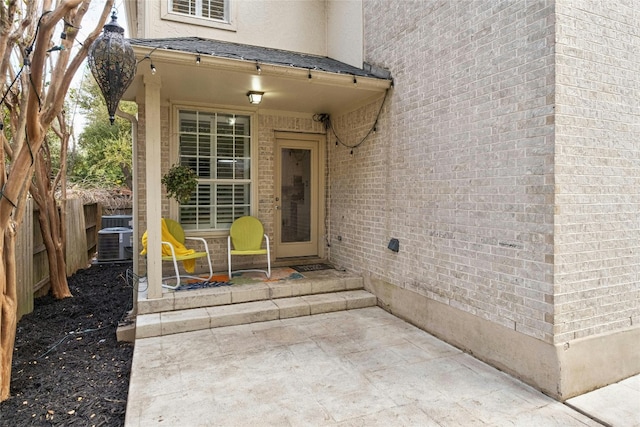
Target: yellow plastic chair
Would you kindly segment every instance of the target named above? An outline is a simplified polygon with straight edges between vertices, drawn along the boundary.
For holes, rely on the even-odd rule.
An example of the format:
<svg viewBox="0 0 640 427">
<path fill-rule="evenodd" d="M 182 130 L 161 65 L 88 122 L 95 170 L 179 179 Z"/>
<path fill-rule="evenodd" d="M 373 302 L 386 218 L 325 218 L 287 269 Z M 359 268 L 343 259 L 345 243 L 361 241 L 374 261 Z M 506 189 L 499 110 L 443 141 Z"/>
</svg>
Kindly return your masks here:
<svg viewBox="0 0 640 427">
<path fill-rule="evenodd" d="M 208 279 L 213 276 L 213 272 L 208 245 L 204 238 L 186 236 L 182 227 L 178 222 L 170 219 L 163 218 L 161 230 L 162 234 L 162 261 L 172 262 L 174 267 L 175 276 L 162 276 L 163 287 L 176 290 L 180 286 L 182 278 L 189 278 L 199 280 L 203 280 L 203 278 L 198 276 L 186 274 L 181 275 L 178 262 L 182 262 L 184 270 L 188 273 L 194 273 L 196 259 L 205 257 L 208 263 L 209 273 Z M 197 251 L 194 249 L 188 249 L 184 244 L 188 241 L 200 241 L 204 248 L 204 251 Z M 142 255 L 146 254 L 146 241 L 147 233 L 145 232 L 142 238 L 143 248 Z M 175 277 L 176 281 L 175 287 L 165 283 L 165 279 L 172 279 Z"/>
<path fill-rule="evenodd" d="M 266 255 L 268 270 L 251 269 L 247 270 L 236 270 L 235 272 L 255 271 L 264 273 L 269 279 L 271 275 L 269 238 L 264 232 L 264 228 L 260 220 L 252 216 L 244 216 L 235 220 L 231 226 L 228 238 L 228 270 L 229 280 L 232 276 L 232 256 L 245 256 Z M 266 248 L 262 248 L 262 240 L 266 241 Z"/>
</svg>

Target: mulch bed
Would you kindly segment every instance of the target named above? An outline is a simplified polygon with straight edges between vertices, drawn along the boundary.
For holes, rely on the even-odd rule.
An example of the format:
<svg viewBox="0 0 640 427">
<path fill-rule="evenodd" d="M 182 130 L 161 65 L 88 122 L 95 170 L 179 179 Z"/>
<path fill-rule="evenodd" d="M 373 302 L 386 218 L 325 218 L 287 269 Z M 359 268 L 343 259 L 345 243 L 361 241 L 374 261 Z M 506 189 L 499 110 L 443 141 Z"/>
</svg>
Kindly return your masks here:
<svg viewBox="0 0 640 427">
<path fill-rule="evenodd" d="M 7 401 L 0 403 L 0 426 L 122 426 L 124 421 L 133 348 L 132 343 L 118 343 L 116 339 L 116 327 L 132 307 L 132 288 L 127 282 L 126 270 L 131 268 L 131 264 L 98 264 L 74 274 L 69 280 L 69 286 L 74 297 L 55 301 L 50 295 L 36 299 L 34 311 L 18 321 L 11 384 L 11 396 Z"/>
</svg>

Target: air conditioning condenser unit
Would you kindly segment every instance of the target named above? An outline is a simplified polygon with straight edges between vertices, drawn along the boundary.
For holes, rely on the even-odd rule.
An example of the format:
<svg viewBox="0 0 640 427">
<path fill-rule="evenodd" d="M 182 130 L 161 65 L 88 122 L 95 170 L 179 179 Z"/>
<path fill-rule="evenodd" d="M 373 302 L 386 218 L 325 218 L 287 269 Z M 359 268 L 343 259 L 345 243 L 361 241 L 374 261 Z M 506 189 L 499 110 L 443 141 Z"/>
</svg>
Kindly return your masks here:
<svg viewBox="0 0 640 427">
<path fill-rule="evenodd" d="M 97 260 L 102 262 L 105 261 L 115 261 L 132 259 L 132 248 L 133 244 L 132 240 L 133 236 L 133 230 L 126 227 L 110 227 L 98 231 L 98 247 Z"/>
</svg>

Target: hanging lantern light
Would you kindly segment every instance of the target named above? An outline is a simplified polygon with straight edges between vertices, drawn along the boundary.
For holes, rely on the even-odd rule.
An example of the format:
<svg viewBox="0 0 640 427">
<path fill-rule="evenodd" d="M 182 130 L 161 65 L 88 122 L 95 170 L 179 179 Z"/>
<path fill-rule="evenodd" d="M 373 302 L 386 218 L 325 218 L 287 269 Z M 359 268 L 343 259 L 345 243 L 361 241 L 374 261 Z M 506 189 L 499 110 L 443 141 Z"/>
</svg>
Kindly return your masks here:
<svg viewBox="0 0 640 427">
<path fill-rule="evenodd" d="M 88 63 L 92 73 L 106 101 L 110 123 L 114 123 L 115 115 L 120 99 L 135 77 L 137 64 L 133 50 L 129 43 L 124 38 L 124 29 L 118 25 L 115 11 L 111 15 L 112 21 L 103 27 L 103 33 L 93 44 L 88 53 Z"/>
</svg>

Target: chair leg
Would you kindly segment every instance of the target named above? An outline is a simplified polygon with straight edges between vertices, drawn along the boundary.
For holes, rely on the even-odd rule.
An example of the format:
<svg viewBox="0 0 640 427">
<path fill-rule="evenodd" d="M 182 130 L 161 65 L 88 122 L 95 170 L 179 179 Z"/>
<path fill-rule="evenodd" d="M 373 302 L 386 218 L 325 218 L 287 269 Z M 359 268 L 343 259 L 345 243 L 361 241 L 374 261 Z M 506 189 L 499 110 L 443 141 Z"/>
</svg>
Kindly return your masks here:
<svg viewBox="0 0 640 427">
<path fill-rule="evenodd" d="M 230 281 L 232 277 L 231 264 L 231 239 L 229 235 L 228 240 L 228 280 Z"/>
<path fill-rule="evenodd" d="M 208 280 L 211 280 L 213 276 L 213 272 L 211 260 L 208 254 L 207 257 L 207 258 L 209 270 L 209 275 Z"/>
<path fill-rule="evenodd" d="M 271 269 L 270 256 L 270 252 L 267 245 L 267 257 L 268 269 L 267 278 L 269 279 L 271 276 Z"/>
<path fill-rule="evenodd" d="M 264 236 L 266 240 L 267 255 L 268 271 L 263 270 L 253 269 L 237 270 L 237 272 L 261 272 L 265 274 L 269 280 L 271 276 L 271 271 L 270 254 L 269 239 L 266 233 Z M 232 238 L 228 237 L 228 275 L 230 281 L 232 277 L 231 260 L 231 239 Z"/>
<path fill-rule="evenodd" d="M 181 284 L 181 280 L 179 270 L 179 268 L 176 260 L 174 258 L 173 263 L 174 261 L 174 266 L 176 273 L 176 288 L 180 286 Z"/>
<path fill-rule="evenodd" d="M 180 287 L 181 283 L 180 273 L 179 271 L 179 267 L 175 258 L 173 260 L 174 269 L 176 274 L 176 282 L 175 286 L 171 286 L 167 284 L 162 283 L 162 287 L 174 290 Z"/>
<path fill-rule="evenodd" d="M 270 246 L 269 237 L 265 234 L 264 233 L 264 237 L 266 241 L 267 256 L 268 270 L 267 277 L 269 280 L 271 276 L 271 272 L 270 253 Z"/>
</svg>

